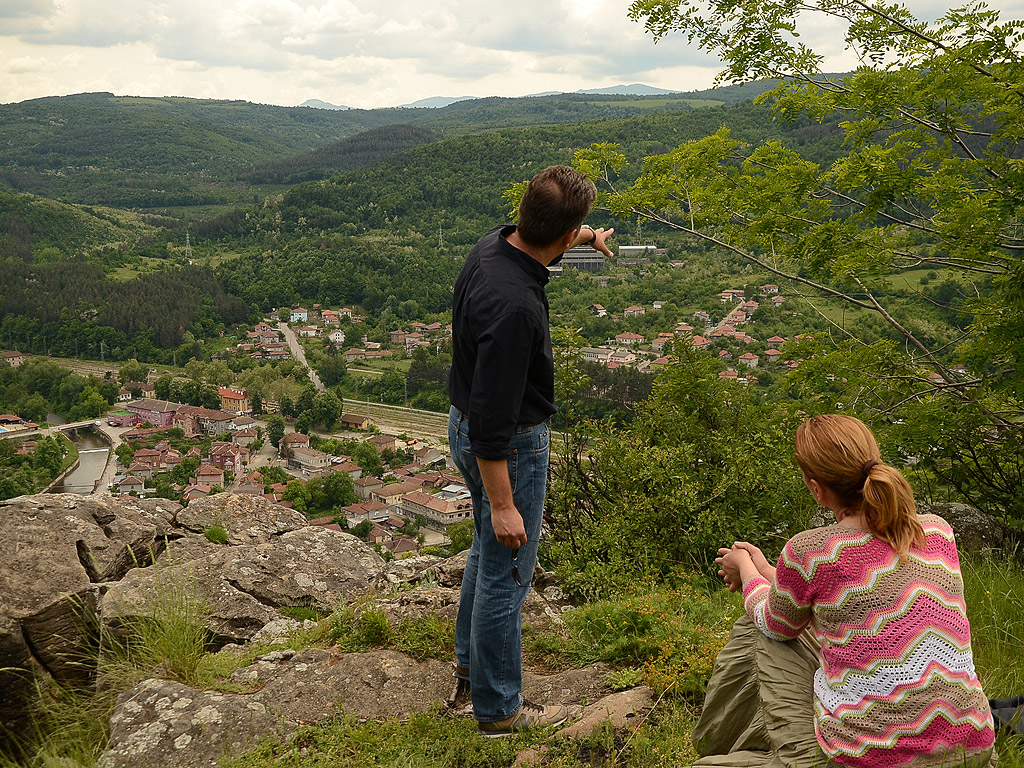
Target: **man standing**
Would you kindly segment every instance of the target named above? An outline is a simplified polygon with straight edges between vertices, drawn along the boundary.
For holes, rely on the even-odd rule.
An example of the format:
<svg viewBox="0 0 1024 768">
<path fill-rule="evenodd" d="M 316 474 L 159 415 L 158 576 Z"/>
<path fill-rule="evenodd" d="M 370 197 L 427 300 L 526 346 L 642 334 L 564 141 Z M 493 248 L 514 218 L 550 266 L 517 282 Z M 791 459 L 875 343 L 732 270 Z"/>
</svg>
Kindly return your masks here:
<svg viewBox="0 0 1024 768">
<path fill-rule="evenodd" d="M 456 676 L 470 681 L 474 715 L 484 736 L 504 736 L 525 728 L 563 723 L 567 716 L 566 707 L 541 707 L 522 700 L 521 605 L 528 592 L 536 562 L 546 487 L 549 446 L 548 418 L 555 412 L 553 362 L 546 295 L 547 267 L 571 247 L 588 244 L 610 256 L 605 240 L 614 230 L 593 229 L 582 224 L 597 196 L 592 181 L 568 167 L 554 165 L 535 175 L 520 203 L 518 225 L 495 228 L 482 237 L 467 258 L 454 289 L 452 368 L 449 379 L 450 410 L 449 439 L 451 454 L 473 497 L 475 532 L 464 575 L 456 627 Z"/>
</svg>

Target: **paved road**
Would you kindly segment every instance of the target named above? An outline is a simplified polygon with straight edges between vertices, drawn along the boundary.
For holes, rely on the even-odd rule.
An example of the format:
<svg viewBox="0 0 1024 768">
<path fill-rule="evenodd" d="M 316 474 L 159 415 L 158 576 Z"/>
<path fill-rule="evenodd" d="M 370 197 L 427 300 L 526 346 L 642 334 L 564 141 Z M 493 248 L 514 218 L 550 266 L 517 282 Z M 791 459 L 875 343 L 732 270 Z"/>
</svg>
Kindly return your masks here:
<svg viewBox="0 0 1024 768">
<path fill-rule="evenodd" d="M 299 343 L 294 333 L 288 324 L 284 322 L 279 322 L 278 327 L 283 334 L 293 356 L 296 359 L 307 368 L 309 376 L 316 389 L 323 391 L 326 389 L 319 378 L 315 370 L 310 367 L 306 359 L 303 348 Z"/>
</svg>

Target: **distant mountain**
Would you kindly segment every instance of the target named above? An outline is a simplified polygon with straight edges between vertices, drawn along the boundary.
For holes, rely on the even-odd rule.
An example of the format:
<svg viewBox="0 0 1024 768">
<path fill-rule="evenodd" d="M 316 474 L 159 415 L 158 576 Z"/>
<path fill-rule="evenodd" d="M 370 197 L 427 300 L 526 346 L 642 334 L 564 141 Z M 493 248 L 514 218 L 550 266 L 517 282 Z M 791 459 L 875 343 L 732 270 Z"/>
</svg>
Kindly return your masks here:
<svg viewBox="0 0 1024 768">
<path fill-rule="evenodd" d="M 442 108 L 458 102 L 477 99 L 478 97 L 473 96 L 451 97 L 442 97 L 438 96 L 420 99 L 410 103 L 399 105 L 399 108 Z"/>
<path fill-rule="evenodd" d="M 622 84 L 609 87 L 593 89 L 581 89 L 576 91 L 576 93 L 587 94 L 619 95 L 661 95 L 680 92 L 677 90 L 668 90 L 654 87 L 638 83 L 627 85 Z"/>
<path fill-rule="evenodd" d="M 317 99 L 309 99 L 297 106 L 311 108 L 333 110 L 350 110 L 352 107 L 341 105 L 336 105 Z"/>
<path fill-rule="evenodd" d="M 221 209 L 248 203 L 270 191 L 253 185 L 295 183 L 365 167 L 428 141 L 502 129 L 569 124 L 696 110 L 750 100 L 772 84 L 755 83 L 700 92 L 649 95 L 594 93 L 563 94 L 525 98 L 460 98 L 442 107 L 414 107 L 366 110 L 328 106 L 280 107 L 236 101 L 162 97 L 120 97 L 106 92 L 36 99 L 14 104 L 0 104 L 0 191 L 25 192 L 69 202 L 145 210 L 171 216 L 184 209 L 208 206 Z M 398 130 L 396 124 L 413 125 L 417 130 Z M 370 131 L 353 142 L 341 141 Z"/>
</svg>

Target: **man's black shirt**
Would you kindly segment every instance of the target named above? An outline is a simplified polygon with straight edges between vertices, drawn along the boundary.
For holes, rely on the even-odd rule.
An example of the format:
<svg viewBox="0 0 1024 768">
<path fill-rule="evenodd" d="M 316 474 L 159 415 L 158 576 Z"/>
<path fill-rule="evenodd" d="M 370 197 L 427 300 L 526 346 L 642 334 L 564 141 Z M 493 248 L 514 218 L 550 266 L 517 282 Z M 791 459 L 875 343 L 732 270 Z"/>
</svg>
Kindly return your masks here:
<svg viewBox="0 0 1024 768">
<path fill-rule="evenodd" d="M 511 456 L 510 441 L 517 425 L 532 424 L 545 420 L 554 413 L 554 378 L 547 297 L 544 290 L 549 274 L 545 266 L 507 242 L 506 237 L 514 231 L 514 225 L 492 229 L 476 245 L 467 258 L 455 286 L 453 312 L 453 351 L 449 385 L 450 402 L 468 417 L 473 455 L 484 459 L 499 460 Z"/>
</svg>

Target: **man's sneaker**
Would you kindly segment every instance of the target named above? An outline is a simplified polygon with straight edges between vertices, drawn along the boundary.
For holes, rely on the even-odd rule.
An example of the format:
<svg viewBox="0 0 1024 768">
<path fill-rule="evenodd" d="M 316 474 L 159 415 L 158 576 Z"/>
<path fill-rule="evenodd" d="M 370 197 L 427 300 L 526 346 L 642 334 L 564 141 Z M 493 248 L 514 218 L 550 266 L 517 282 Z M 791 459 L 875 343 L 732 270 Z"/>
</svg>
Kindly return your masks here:
<svg viewBox="0 0 1024 768">
<path fill-rule="evenodd" d="M 493 738 L 508 736 L 527 729 L 551 726 L 559 726 L 567 720 L 568 712 L 565 706 L 542 706 L 531 703 L 524 699 L 521 708 L 507 719 L 491 722 L 478 722 L 479 732 L 486 737 Z"/>
</svg>

